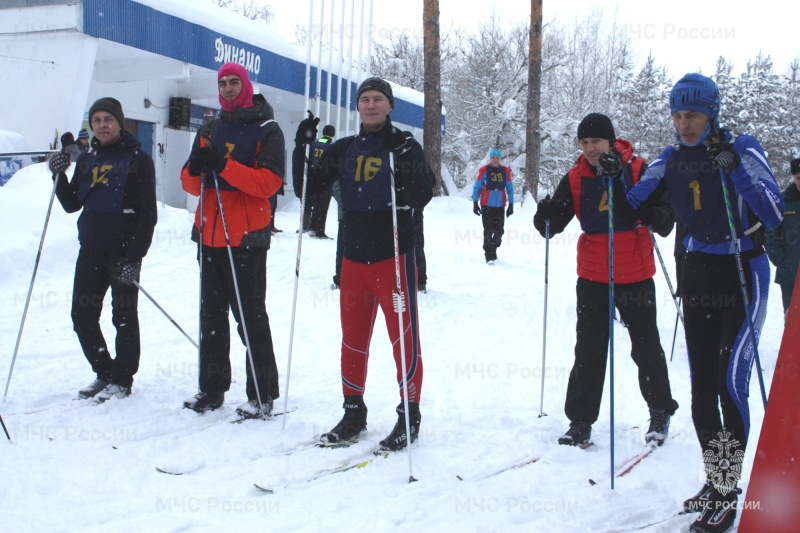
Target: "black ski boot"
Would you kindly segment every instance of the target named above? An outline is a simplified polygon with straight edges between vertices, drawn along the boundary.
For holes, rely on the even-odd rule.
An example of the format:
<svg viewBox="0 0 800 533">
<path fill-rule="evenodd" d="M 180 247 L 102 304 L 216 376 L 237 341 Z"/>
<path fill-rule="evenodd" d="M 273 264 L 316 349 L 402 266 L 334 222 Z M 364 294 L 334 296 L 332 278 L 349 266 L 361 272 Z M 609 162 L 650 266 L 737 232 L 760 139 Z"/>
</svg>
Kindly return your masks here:
<svg viewBox="0 0 800 533">
<path fill-rule="evenodd" d="M 407 443 L 404 402 L 401 401 L 396 410 L 398 416 L 398 420 L 391 433 L 384 439 L 380 441 L 380 449 L 395 451 L 406 447 Z M 418 403 L 409 402 L 409 422 L 411 426 L 411 443 L 415 442 L 419 434 L 419 430 L 421 422 L 421 416 Z"/>
<path fill-rule="evenodd" d="M 327 433 L 323 434 L 320 439 L 324 443 L 339 443 L 356 440 L 360 433 L 366 430 L 367 424 L 367 408 L 363 400 L 363 396 L 359 395 L 346 396 L 344 398 L 344 404 L 345 414 L 339 423 L 331 430 Z"/>
<path fill-rule="evenodd" d="M 713 486 L 708 501 L 705 508 L 698 519 L 690 526 L 690 532 L 695 533 L 723 533 L 729 530 L 735 521 L 738 501 L 738 494 L 741 493 L 741 489 L 733 488 L 724 495 Z"/>
<path fill-rule="evenodd" d="M 222 406 L 224 402 L 224 392 L 219 392 L 207 393 L 201 391 L 191 398 L 187 399 L 183 404 L 185 408 L 191 409 L 199 413 L 201 413 L 214 410 Z"/>
<path fill-rule="evenodd" d="M 684 501 L 683 505 L 684 511 L 688 513 L 701 512 L 706 509 L 713 487 L 709 482 L 706 482 L 700 490 L 693 496 Z"/>
<path fill-rule="evenodd" d="M 571 422 L 569 430 L 558 439 L 558 443 L 562 445 L 578 446 L 583 448 L 590 444 L 591 430 L 591 424 L 584 422 Z"/>
<path fill-rule="evenodd" d="M 662 446 L 668 435 L 671 416 L 666 410 L 650 409 L 650 424 L 648 430 L 645 436 L 646 443 Z"/>
<path fill-rule="evenodd" d="M 92 398 L 102 391 L 110 384 L 110 380 L 104 380 L 98 377 L 92 383 L 85 387 L 79 390 L 78 394 L 81 399 L 87 399 Z"/>
<path fill-rule="evenodd" d="M 252 399 L 240 405 L 236 408 L 236 414 L 245 419 L 261 418 L 262 414 L 261 407 L 257 399 Z M 269 399 L 263 403 L 263 414 L 267 417 L 271 417 L 273 409 L 273 400 Z"/>
</svg>

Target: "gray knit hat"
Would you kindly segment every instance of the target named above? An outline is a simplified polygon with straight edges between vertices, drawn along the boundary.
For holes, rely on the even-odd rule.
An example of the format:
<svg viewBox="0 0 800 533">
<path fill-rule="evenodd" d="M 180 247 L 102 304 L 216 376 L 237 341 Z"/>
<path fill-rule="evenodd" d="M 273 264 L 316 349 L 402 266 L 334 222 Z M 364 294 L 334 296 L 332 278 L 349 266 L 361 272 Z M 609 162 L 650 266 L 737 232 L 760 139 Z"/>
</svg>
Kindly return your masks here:
<svg viewBox="0 0 800 533">
<path fill-rule="evenodd" d="M 110 113 L 119 123 L 121 128 L 124 128 L 125 123 L 123 110 L 119 101 L 111 97 L 104 97 L 95 101 L 89 109 L 89 124 L 91 129 L 92 115 L 98 111 L 104 111 Z"/>
</svg>

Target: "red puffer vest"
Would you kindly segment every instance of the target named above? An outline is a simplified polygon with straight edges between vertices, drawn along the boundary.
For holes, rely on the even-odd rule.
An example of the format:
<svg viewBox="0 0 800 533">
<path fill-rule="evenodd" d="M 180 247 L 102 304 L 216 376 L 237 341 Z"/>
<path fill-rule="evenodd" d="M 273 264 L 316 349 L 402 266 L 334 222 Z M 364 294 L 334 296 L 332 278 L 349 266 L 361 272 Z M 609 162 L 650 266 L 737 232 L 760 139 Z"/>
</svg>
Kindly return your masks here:
<svg viewBox="0 0 800 533">
<path fill-rule="evenodd" d="M 626 284 L 638 282 L 652 277 L 655 273 L 655 265 L 652 240 L 646 227 L 639 225 L 639 220 L 630 220 L 629 229 L 617 229 L 614 235 L 614 283 Z M 592 281 L 604 283 L 609 283 L 609 244 L 608 233 L 587 233 L 582 221 L 583 234 L 579 237 L 577 252 L 577 273 L 579 277 Z M 587 179 L 599 179 L 582 154 L 569 172 L 569 180 L 576 217 L 581 220 L 581 209 L 582 183 Z M 633 184 L 639 181 L 642 171 L 644 160 L 633 156 L 633 146 L 628 140 L 616 139 L 615 148 L 621 155 L 623 163 L 630 165 Z M 606 198 L 597 194 L 598 198 L 588 199 L 592 204 L 596 201 L 602 211 Z M 608 219 L 606 215 L 606 228 Z"/>
</svg>

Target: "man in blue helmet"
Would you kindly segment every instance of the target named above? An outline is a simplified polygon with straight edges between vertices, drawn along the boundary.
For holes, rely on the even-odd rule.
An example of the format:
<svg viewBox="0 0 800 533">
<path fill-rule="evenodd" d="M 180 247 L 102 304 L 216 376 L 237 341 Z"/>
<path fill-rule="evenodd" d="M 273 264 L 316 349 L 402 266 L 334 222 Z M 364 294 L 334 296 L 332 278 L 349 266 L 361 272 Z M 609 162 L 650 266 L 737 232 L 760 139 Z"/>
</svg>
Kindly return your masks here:
<svg viewBox="0 0 800 533">
<path fill-rule="evenodd" d="M 736 486 L 741 471 L 723 464 L 723 460 L 741 466 L 749 430 L 748 386 L 756 348 L 753 343 L 764 323 L 769 285 L 769 264 L 763 247 L 764 227 L 773 228 L 782 222 L 784 205 L 779 188 L 760 143 L 753 136 L 736 134 L 719 127 L 720 96 L 716 84 L 708 77 L 694 73 L 686 75 L 677 82 L 670 93 L 670 109 L 678 143 L 665 149 L 650 165 L 641 180 L 626 196 L 630 205 L 637 209 L 654 191 L 667 189 L 673 209 L 686 231 L 683 241 L 686 250 L 682 288 L 686 341 L 691 371 L 692 417 L 703 455 L 707 481 L 700 491 L 684 503 L 685 510 L 702 514 L 691 526 L 691 532 L 725 532 L 734 522 L 739 490 Z M 746 287 L 742 290 L 739 275 L 744 275 Z M 738 244 L 732 240 L 732 224 Z"/>
<path fill-rule="evenodd" d="M 493 265 L 497 258 L 496 250 L 501 244 L 504 231 L 504 218 L 513 215 L 514 191 L 510 168 L 501 164 L 502 154 L 500 149 L 494 148 L 489 151 L 490 162 L 479 169 L 477 179 L 473 189 L 473 211 L 476 215 L 481 216 L 484 230 L 484 242 L 483 246 L 486 262 Z M 508 202 L 508 210 L 504 209 Z"/>
</svg>

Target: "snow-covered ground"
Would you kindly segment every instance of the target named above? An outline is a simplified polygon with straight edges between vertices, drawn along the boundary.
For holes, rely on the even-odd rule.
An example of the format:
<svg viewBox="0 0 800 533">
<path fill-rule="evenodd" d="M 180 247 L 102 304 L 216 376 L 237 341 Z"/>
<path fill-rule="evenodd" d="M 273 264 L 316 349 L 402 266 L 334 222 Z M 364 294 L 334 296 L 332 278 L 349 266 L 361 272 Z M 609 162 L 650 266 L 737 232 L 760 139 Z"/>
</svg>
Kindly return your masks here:
<svg viewBox="0 0 800 533">
<path fill-rule="evenodd" d="M 574 345 L 576 221 L 551 243 L 543 417 L 539 417 L 542 390 L 545 245 L 530 223 L 536 205 L 530 200 L 508 219 L 497 265 L 483 263 L 481 222 L 463 198 L 435 198 L 424 212 L 430 292 L 420 295 L 421 340 L 425 367 L 421 437 L 410 455 L 398 453 L 362 468 L 305 482 L 306 477 L 365 455 L 393 428 L 398 400 L 389 342 L 382 319 L 376 322 L 366 400 L 370 410 L 368 435 L 356 447 L 334 450 L 309 448 L 288 453 L 332 427 L 341 416 L 339 293 L 328 289 L 334 269 L 335 241 L 304 239 L 288 404 L 295 410 L 284 419 L 228 424 L 236 405 L 244 401 L 245 351 L 234 339 L 234 382 L 222 409 L 202 416 L 180 407 L 197 389 L 197 350 L 142 294 L 139 306 L 142 340 L 141 366 L 130 398 L 95 406 L 72 398 L 94 378 L 73 333 L 70 318 L 71 282 L 78 248 L 75 218 L 55 203 L 11 383 L 0 411 L 14 441 L 0 440 L 0 512 L 3 531 L 559 531 L 630 531 L 673 515 L 702 482 L 700 449 L 691 423 L 688 369 L 681 329 L 669 371 L 674 395 L 681 406 L 674 417 L 668 442 L 610 488 L 609 386 L 593 434 L 594 446 L 585 451 L 555 445 L 568 424 L 562 409 Z M 0 192 L 3 234 L 0 244 L 0 371 L 5 385 L 52 186 L 45 164 L 22 169 Z M 190 212 L 161 207 L 153 245 L 143 265 L 141 284 L 193 338 L 197 336 L 198 286 L 194 244 L 189 240 Z M 278 234 L 269 253 L 267 306 L 285 395 L 297 238 L 299 202 L 286 196 L 277 214 Z M 626 329 L 618 323 L 615 327 L 615 452 L 617 466 L 641 449 L 649 415 L 639 392 Z M 774 290 L 759 351 L 767 383 L 771 379 L 783 330 L 779 293 Z M 669 356 L 676 312 L 660 268 L 656 276 L 662 345 Z M 754 417 L 741 486 L 746 489 L 764 411 L 754 374 L 750 406 Z M 678 516 L 646 529 L 650 531 L 686 531 L 694 516 Z M 540 455 L 538 463 L 481 479 L 501 467 Z M 659 242 L 673 280 L 672 236 Z M 107 301 L 102 323 L 111 347 L 114 335 Z M 156 472 L 156 466 L 182 469 L 186 475 L 172 476 Z M 327 232 L 336 234 L 335 206 L 331 206 Z M 276 488 L 272 495 L 255 490 L 254 481 Z"/>
</svg>

